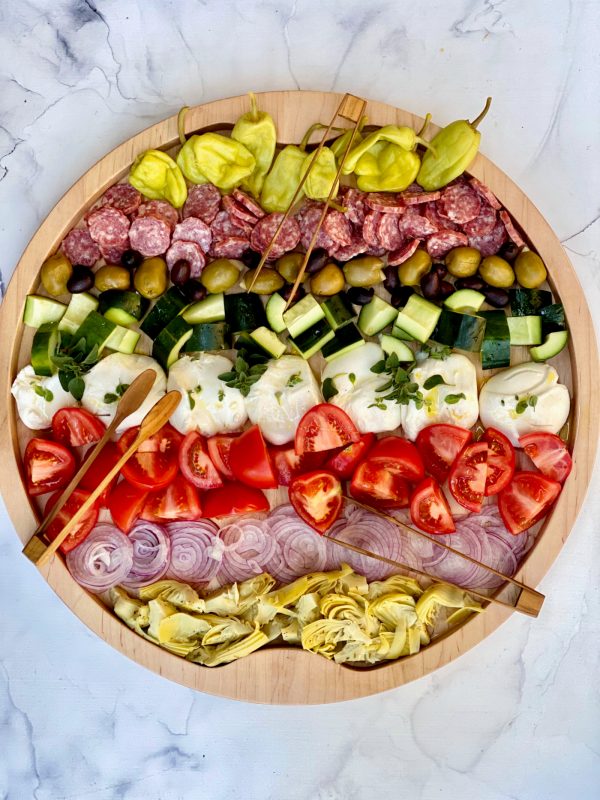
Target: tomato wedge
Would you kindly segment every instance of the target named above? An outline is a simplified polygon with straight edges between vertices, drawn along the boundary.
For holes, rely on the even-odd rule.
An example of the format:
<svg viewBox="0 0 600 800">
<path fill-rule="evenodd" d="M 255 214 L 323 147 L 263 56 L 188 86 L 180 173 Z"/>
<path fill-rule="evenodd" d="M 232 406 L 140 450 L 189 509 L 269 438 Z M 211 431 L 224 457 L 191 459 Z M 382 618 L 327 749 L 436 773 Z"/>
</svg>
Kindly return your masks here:
<svg viewBox="0 0 600 800">
<path fill-rule="evenodd" d="M 222 488 L 211 490 L 203 495 L 203 506 L 204 516 L 210 518 L 216 518 L 248 513 L 265 511 L 269 510 L 269 503 L 263 492 L 258 489 L 252 488 L 237 482 L 225 482 Z"/>
<path fill-rule="evenodd" d="M 353 475 L 350 486 L 350 491 L 353 497 L 366 504 L 370 504 L 383 508 L 403 508 L 408 506 L 410 495 L 410 486 L 406 479 L 398 472 L 389 469 L 386 460 L 372 460 L 370 456 L 357 467 Z"/>
<path fill-rule="evenodd" d="M 179 466 L 185 478 L 196 487 L 205 490 L 221 487 L 223 482 L 216 468 L 207 453 L 205 439 L 196 431 L 191 431 L 185 437 L 180 447 L 179 454 Z"/>
<path fill-rule="evenodd" d="M 324 533 L 338 517 L 342 507 L 342 490 L 341 483 L 335 475 L 325 470 L 317 470 L 294 478 L 288 489 L 290 500 L 297 514 L 308 524 L 320 533 Z"/>
<path fill-rule="evenodd" d="M 529 471 L 515 472 L 510 484 L 498 495 L 498 507 L 505 525 L 512 534 L 518 534 L 532 526 L 545 516 L 561 491 L 561 484 L 538 473 Z"/>
<path fill-rule="evenodd" d="M 448 484 L 451 494 L 460 505 L 476 513 L 481 510 L 487 478 L 487 464 L 488 444 L 484 441 L 479 441 L 466 446 L 452 466 L 449 476 Z"/>
<path fill-rule="evenodd" d="M 75 473 L 76 469 L 76 462 L 73 453 L 60 443 L 39 438 L 33 438 L 27 444 L 24 455 L 24 462 L 28 495 L 36 496 L 60 489 L 66 486 Z"/>
<path fill-rule="evenodd" d="M 422 457 L 415 445 L 407 440 L 397 436 L 387 436 L 377 440 L 369 455 L 369 460 L 376 461 L 381 464 L 385 464 L 386 468 L 395 472 L 410 482 L 416 483 L 422 480 L 426 474 Z"/>
<path fill-rule="evenodd" d="M 234 474 L 231 468 L 230 459 L 230 452 L 232 443 L 238 437 L 231 435 L 216 435 L 207 440 L 208 453 L 212 462 L 223 477 L 230 479 L 234 479 Z"/>
<path fill-rule="evenodd" d="M 356 467 L 371 449 L 375 441 L 375 435 L 372 433 L 367 433 L 362 435 L 358 441 L 349 445 L 328 459 L 325 463 L 325 468 L 333 473 L 339 478 L 343 480 L 350 479 Z"/>
<path fill-rule="evenodd" d="M 444 483 L 456 458 L 466 445 L 472 438 L 471 431 L 450 424 L 435 424 L 422 429 L 419 433 L 416 440 L 416 445 L 423 459 L 426 471 L 440 483 Z"/>
<path fill-rule="evenodd" d="M 252 487 L 262 489 L 276 488 L 278 484 L 273 469 L 268 450 L 260 429 L 258 425 L 254 425 L 233 441 L 230 451 L 230 464 L 236 479 Z"/>
<path fill-rule="evenodd" d="M 329 403 L 323 403 L 315 406 L 306 413 L 301 420 L 296 431 L 295 442 L 295 450 L 298 455 L 302 455 L 308 452 L 319 452 L 337 449 L 359 441 L 360 433 L 350 418 L 341 408 Z"/>
<path fill-rule="evenodd" d="M 107 502 L 107 506 L 111 514 L 114 524 L 121 529 L 124 533 L 128 533 L 139 518 L 147 498 L 149 494 L 149 490 L 136 487 L 123 479 L 110 493 Z"/>
<path fill-rule="evenodd" d="M 75 513 L 89 497 L 91 493 L 76 488 L 57 514 L 53 521 L 47 526 L 44 533 L 52 541 L 56 538 Z M 61 545 L 59 549 L 66 554 L 82 542 L 88 535 L 96 524 L 98 517 L 98 507 L 94 504 L 86 513 Z M 61 496 L 60 490 L 49 498 L 45 506 L 44 513 L 46 517 Z"/>
<path fill-rule="evenodd" d="M 515 451 L 509 439 L 501 432 L 493 428 L 486 428 L 481 440 L 486 442 L 488 446 L 487 465 L 487 475 L 485 487 L 485 496 L 497 495 L 510 481 L 514 473 L 515 467 Z"/>
<path fill-rule="evenodd" d="M 70 407 L 59 409 L 52 418 L 52 435 L 55 440 L 72 447 L 81 446 L 99 441 L 106 430 L 106 426 L 99 418 L 83 408 Z"/>
<path fill-rule="evenodd" d="M 412 521 L 416 526 L 427 533 L 436 534 L 451 533 L 455 531 L 455 525 L 446 499 L 439 485 L 434 478 L 426 477 L 416 488 L 412 496 L 410 504 L 410 513 Z"/>
<path fill-rule="evenodd" d="M 122 476 L 136 487 L 155 491 L 165 487 L 171 483 L 178 471 L 178 455 L 181 442 L 184 437 L 170 425 L 166 424 L 163 428 L 144 442 L 138 450 L 122 468 Z M 139 428 L 135 427 L 125 431 L 117 443 L 120 452 L 124 453 L 133 442 L 138 434 Z"/>
<path fill-rule="evenodd" d="M 534 432 L 520 437 L 519 442 L 527 455 L 532 460 L 534 464 L 545 476 L 561 483 L 565 481 L 571 471 L 573 464 L 571 456 L 568 451 L 566 444 L 556 434 L 540 432 Z"/>
<path fill-rule="evenodd" d="M 116 464 L 120 458 L 121 454 L 116 444 L 109 441 L 104 446 L 80 482 L 78 487 L 92 492 Z M 118 479 L 118 474 L 110 483 L 98 500 L 99 506 L 104 506 L 112 488 L 114 487 Z M 87 457 L 93 448 L 91 448 L 86 455 Z"/>
<path fill-rule="evenodd" d="M 180 474 L 176 476 L 170 485 L 157 492 L 151 492 L 145 502 L 140 517 L 151 522 L 166 522 L 180 520 L 198 520 L 202 515 L 202 511 L 196 488 Z"/>
</svg>

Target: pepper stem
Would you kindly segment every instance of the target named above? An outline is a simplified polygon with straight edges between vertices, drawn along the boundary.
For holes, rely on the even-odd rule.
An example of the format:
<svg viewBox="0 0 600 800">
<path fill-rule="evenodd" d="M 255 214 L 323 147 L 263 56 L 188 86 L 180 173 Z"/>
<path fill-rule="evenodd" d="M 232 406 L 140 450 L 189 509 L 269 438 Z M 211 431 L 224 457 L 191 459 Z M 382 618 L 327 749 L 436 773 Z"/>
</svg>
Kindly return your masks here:
<svg viewBox="0 0 600 800">
<path fill-rule="evenodd" d="M 317 122 L 312 125 L 307 131 L 304 136 L 299 146 L 301 150 L 306 150 L 311 137 L 313 133 L 317 130 L 325 130 L 329 127 L 323 123 Z M 331 128 L 332 131 L 340 132 L 346 129 L 336 127 Z"/>
<path fill-rule="evenodd" d="M 481 122 L 488 112 L 491 105 L 492 99 L 491 97 L 488 97 L 486 101 L 485 105 L 481 113 L 470 123 L 471 127 L 476 128 L 480 122 Z"/>
<path fill-rule="evenodd" d="M 415 138 L 415 144 L 419 144 L 428 150 L 431 150 L 436 157 L 437 155 L 436 151 L 435 149 L 430 142 L 428 142 L 420 137 L 418 134 Z"/>
<path fill-rule="evenodd" d="M 258 121 L 258 116 L 259 112 L 256 97 L 252 91 L 248 92 L 251 104 L 251 108 L 250 115 L 253 121 Z"/>
<path fill-rule="evenodd" d="M 181 145 L 184 145 L 186 141 L 185 130 L 185 118 L 188 111 L 189 107 L 185 106 L 180 109 L 178 114 L 177 121 L 178 132 L 179 138 Z"/>
<path fill-rule="evenodd" d="M 423 124 L 421 128 L 418 132 L 417 135 L 417 139 L 423 136 L 430 122 L 431 118 L 432 115 L 428 112 L 424 120 Z"/>
</svg>

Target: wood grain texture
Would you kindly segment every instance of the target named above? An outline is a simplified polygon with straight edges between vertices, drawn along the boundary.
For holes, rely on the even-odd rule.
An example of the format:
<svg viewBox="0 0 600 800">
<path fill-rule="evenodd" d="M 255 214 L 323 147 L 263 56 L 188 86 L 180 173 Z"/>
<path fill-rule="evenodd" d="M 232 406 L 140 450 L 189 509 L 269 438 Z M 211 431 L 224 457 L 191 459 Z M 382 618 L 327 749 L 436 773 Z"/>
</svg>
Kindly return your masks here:
<svg viewBox="0 0 600 800">
<path fill-rule="evenodd" d="M 281 647 L 261 651 L 232 664 L 212 669 L 203 668 L 170 654 L 136 635 L 72 580 L 62 560 L 57 558 L 41 572 L 55 592 L 92 631 L 141 665 L 183 685 L 220 696 L 262 703 L 303 704 L 335 702 L 386 691 L 429 673 L 472 648 L 507 619 L 512 612 L 499 606 L 491 607 L 415 655 L 393 663 L 366 669 L 340 666 L 303 650 Z M 571 388 L 573 398 L 570 430 L 574 467 L 561 496 L 516 577 L 530 586 L 537 586 L 557 556 L 576 519 L 586 494 L 596 453 L 600 415 L 598 351 L 586 298 L 562 246 L 536 207 L 505 174 L 480 154 L 469 171 L 488 185 L 517 220 L 549 268 L 549 283 L 564 305 L 571 334 L 569 348 L 553 360 L 563 381 Z M 16 331 L 11 343 L 0 351 L 0 390 L 4 399 L 0 429 L 0 453 L 3 459 L 0 488 L 21 542 L 28 540 L 38 521 L 23 484 L 20 445 L 26 431 L 17 418 L 9 387 L 19 367 L 28 362 L 32 333 L 20 324 L 26 294 L 38 289 L 40 263 L 58 247 L 65 234 L 106 189 L 125 175 L 134 157 L 147 148 L 171 148 L 178 143 L 176 116 L 150 127 L 119 146 L 88 171 L 60 200 L 31 240 L 17 266 L 0 311 L 0 322 L 5 333 Z M 258 94 L 259 105 L 275 117 L 281 143 L 297 142 L 312 122 L 330 119 L 342 98 L 341 94 L 299 91 Z M 186 132 L 231 125 L 248 108 L 245 95 L 194 107 L 186 116 Z M 375 124 L 407 124 L 419 128 L 423 120 L 409 113 L 378 102 L 368 102 L 369 121 Z M 524 352 L 514 360 L 524 360 Z"/>
</svg>

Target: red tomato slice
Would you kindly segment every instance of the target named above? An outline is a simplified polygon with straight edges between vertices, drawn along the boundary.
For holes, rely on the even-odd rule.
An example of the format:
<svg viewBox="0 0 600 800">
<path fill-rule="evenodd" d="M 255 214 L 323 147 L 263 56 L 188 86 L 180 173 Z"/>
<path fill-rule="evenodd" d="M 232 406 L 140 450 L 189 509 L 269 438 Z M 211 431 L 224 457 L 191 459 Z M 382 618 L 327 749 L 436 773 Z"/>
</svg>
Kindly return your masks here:
<svg viewBox="0 0 600 800">
<path fill-rule="evenodd" d="M 208 518 L 216 518 L 228 516 L 269 510 L 269 502 L 262 491 L 237 482 L 227 482 L 221 488 L 208 491 L 203 497 L 203 504 L 204 516 Z"/>
<path fill-rule="evenodd" d="M 369 460 L 384 463 L 389 470 L 393 471 L 413 483 L 417 483 L 425 477 L 425 469 L 421 455 L 415 445 L 403 438 L 396 436 L 387 436 L 377 440 L 369 455 Z"/>
<path fill-rule="evenodd" d="M 466 446 L 452 466 L 449 476 L 448 485 L 451 493 L 457 502 L 469 510 L 477 513 L 481 510 L 487 478 L 487 464 L 488 444 L 484 441 L 479 441 Z"/>
<path fill-rule="evenodd" d="M 341 408 L 329 403 L 324 403 L 315 406 L 307 412 L 301 420 L 296 431 L 295 442 L 295 450 L 298 455 L 302 455 L 308 452 L 319 452 L 331 450 L 346 446 L 360 439 L 360 434 L 353 422 Z"/>
<path fill-rule="evenodd" d="M 498 507 L 505 525 L 510 532 L 515 535 L 531 527 L 548 513 L 551 506 L 561 491 L 561 484 L 538 473 L 527 471 L 515 472 L 510 484 L 498 495 Z"/>
<path fill-rule="evenodd" d="M 410 513 L 412 521 L 417 527 L 426 532 L 433 534 L 451 533 L 455 531 L 455 525 L 446 499 L 438 483 L 432 477 L 426 477 L 416 488 L 412 496 L 410 504 Z"/>
<path fill-rule="evenodd" d="M 178 457 L 179 449 L 183 436 L 168 423 L 158 432 L 144 442 L 138 450 L 122 468 L 122 476 L 134 486 L 155 491 L 169 485 L 173 480 L 178 471 Z M 139 428 L 135 427 L 124 432 L 117 443 L 120 452 L 124 453 L 133 442 L 138 434 Z"/>
<path fill-rule="evenodd" d="M 485 487 L 485 496 L 497 495 L 510 481 L 514 473 L 515 467 L 515 452 L 511 443 L 503 433 L 493 428 L 487 428 L 481 439 L 488 444 L 487 467 L 487 475 Z"/>
<path fill-rule="evenodd" d="M 120 458 L 121 454 L 116 444 L 109 441 L 105 445 L 96 458 L 93 463 L 79 483 L 79 487 L 92 492 L 116 464 Z M 101 507 L 106 505 L 106 501 L 112 489 L 115 485 L 118 479 L 118 474 L 110 483 L 98 500 L 98 505 Z M 93 448 L 93 446 L 86 454 L 86 458 Z"/>
<path fill-rule="evenodd" d="M 181 471 L 187 480 L 197 487 L 204 490 L 221 487 L 223 482 L 211 460 L 206 450 L 206 443 L 203 437 L 196 431 L 191 431 L 186 436 L 181 445 L 179 453 L 179 464 Z"/>
<path fill-rule="evenodd" d="M 39 438 L 33 438 L 27 444 L 24 455 L 24 462 L 28 495 L 35 496 L 60 489 L 66 486 L 75 473 L 76 469 L 76 462 L 73 453 L 60 443 Z"/>
<path fill-rule="evenodd" d="M 91 494 L 86 491 L 76 488 L 53 520 L 46 528 L 44 534 L 50 541 L 54 540 Z M 96 524 L 98 517 L 98 508 L 95 504 L 88 511 L 61 545 L 59 549 L 66 554 L 82 542 L 88 535 Z M 59 498 L 62 492 L 58 491 L 48 499 L 44 511 L 45 516 L 49 513 Z"/>
<path fill-rule="evenodd" d="M 308 524 L 320 533 L 324 533 L 338 517 L 342 507 L 342 489 L 341 484 L 337 477 L 330 472 L 323 470 L 317 470 L 294 478 L 289 487 L 289 498 L 297 514 Z"/>
<path fill-rule="evenodd" d="M 141 512 L 141 518 L 153 522 L 166 522 L 178 520 L 197 520 L 203 515 L 196 489 L 183 475 L 177 475 L 170 485 L 157 492 L 151 492 L 148 496 Z"/>
<path fill-rule="evenodd" d="M 423 459 L 426 471 L 434 477 L 440 483 L 444 483 L 455 460 L 459 454 L 472 437 L 471 431 L 453 425 L 443 424 L 435 424 L 422 429 L 419 433 L 416 440 L 416 445 Z"/>
<path fill-rule="evenodd" d="M 238 437 L 229 435 L 217 435 L 207 439 L 207 446 L 209 455 L 212 462 L 223 477 L 230 479 L 234 479 L 234 474 L 231 468 L 230 459 L 230 452 L 232 443 Z"/>
<path fill-rule="evenodd" d="M 280 445 L 269 447 L 272 462 L 279 486 L 289 486 L 294 476 L 298 474 L 301 470 L 302 457 L 297 455 L 293 446 L 287 445 Z"/>
<path fill-rule="evenodd" d="M 149 494 L 149 490 L 136 487 L 124 480 L 123 480 L 112 490 L 108 498 L 107 505 L 112 517 L 114 524 L 121 529 L 124 533 L 128 533 L 139 518 L 147 498 Z"/>
<path fill-rule="evenodd" d="M 389 469 L 387 460 L 372 460 L 370 456 L 361 463 L 353 474 L 350 486 L 350 491 L 353 497 L 363 503 L 375 505 L 381 508 L 403 508 L 409 505 L 410 487 L 406 479 L 398 472 Z"/>
<path fill-rule="evenodd" d="M 573 462 L 566 445 L 557 435 L 550 433 L 536 432 L 520 437 L 519 441 L 525 452 L 533 462 L 536 467 L 548 478 L 563 483 L 571 472 Z"/>
<path fill-rule="evenodd" d="M 371 449 L 375 440 L 375 435 L 372 433 L 366 433 L 360 437 L 358 441 L 351 444 L 340 451 L 328 459 L 325 463 L 325 468 L 331 471 L 339 478 L 343 480 L 350 479 L 356 467 Z"/>
<path fill-rule="evenodd" d="M 265 441 L 258 425 L 254 425 L 244 432 L 232 443 L 230 451 L 230 461 L 232 470 L 237 480 L 255 488 L 266 489 L 278 487 L 277 481 Z"/>
<path fill-rule="evenodd" d="M 52 421 L 52 434 L 54 439 L 66 445 L 75 447 L 97 442 L 102 437 L 106 430 L 105 424 L 97 417 L 84 408 L 60 408 L 54 415 Z"/>
</svg>

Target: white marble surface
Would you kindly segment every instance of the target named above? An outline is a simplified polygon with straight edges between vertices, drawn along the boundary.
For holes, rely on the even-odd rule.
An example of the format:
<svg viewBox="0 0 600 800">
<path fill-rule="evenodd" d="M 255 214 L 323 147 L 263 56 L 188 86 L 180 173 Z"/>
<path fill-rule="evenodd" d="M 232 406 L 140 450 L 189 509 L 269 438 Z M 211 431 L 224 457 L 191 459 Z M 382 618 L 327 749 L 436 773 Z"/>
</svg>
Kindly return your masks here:
<svg viewBox="0 0 600 800">
<path fill-rule="evenodd" d="M 252 706 L 196 694 L 142 670 L 87 631 L 22 558 L 6 512 L 2 512 L 0 549 L 0 797 L 4 800 L 123 799 L 371 800 L 392 798 L 486 800 L 586 800 L 600 796 L 600 657 L 599 546 L 600 480 L 597 474 L 588 502 L 561 556 L 541 586 L 548 600 L 537 622 L 516 616 L 469 654 L 429 677 L 378 697 L 333 706 L 285 708 Z M 600 5 L 586 0 L 387 0 L 302 0 L 251 2 L 224 0 L 31 0 L 21 3 L 0 1 L 0 265 L 5 282 L 39 222 L 76 178 L 117 143 L 182 106 L 256 89 L 303 88 L 346 90 L 432 115 L 440 122 L 477 113 L 487 93 L 494 96 L 493 110 L 483 126 L 483 150 L 520 184 L 551 222 L 573 259 L 592 308 L 600 308 L 600 127 L 598 34 Z"/>
</svg>

